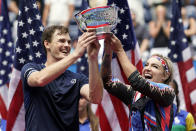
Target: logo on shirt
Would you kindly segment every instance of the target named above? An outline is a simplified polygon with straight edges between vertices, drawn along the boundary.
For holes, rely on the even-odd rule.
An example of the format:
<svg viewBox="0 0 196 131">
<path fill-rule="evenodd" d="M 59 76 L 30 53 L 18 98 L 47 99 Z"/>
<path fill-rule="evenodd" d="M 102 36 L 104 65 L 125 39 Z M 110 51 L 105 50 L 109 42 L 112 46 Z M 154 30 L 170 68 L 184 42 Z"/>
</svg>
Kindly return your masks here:
<svg viewBox="0 0 196 131">
<path fill-rule="evenodd" d="M 77 83 L 76 82 L 76 79 L 72 79 L 71 82 L 73 84 Z"/>
</svg>

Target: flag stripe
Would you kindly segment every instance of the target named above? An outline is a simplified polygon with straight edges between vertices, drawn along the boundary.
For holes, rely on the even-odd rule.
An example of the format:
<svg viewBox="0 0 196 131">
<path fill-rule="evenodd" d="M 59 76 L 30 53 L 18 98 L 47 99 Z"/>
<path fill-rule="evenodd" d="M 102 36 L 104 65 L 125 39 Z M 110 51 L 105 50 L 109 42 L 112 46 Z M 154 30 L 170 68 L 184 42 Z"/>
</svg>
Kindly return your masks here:
<svg viewBox="0 0 196 131">
<path fill-rule="evenodd" d="M 98 105 L 97 112 L 96 114 L 99 116 L 99 119 L 101 131 L 112 131 L 112 128 L 111 128 L 109 123 L 107 119 L 107 117 L 104 111 L 102 106 L 100 105 Z"/>
<path fill-rule="evenodd" d="M 182 101 L 186 103 L 181 104 L 183 103 L 181 102 L 180 106 L 186 108 L 189 113 L 190 111 L 193 115 L 195 120 L 196 120 L 196 112 L 194 108 L 192 107 L 196 106 L 191 104 L 195 103 L 193 101 L 193 99 L 196 99 L 196 96 L 192 96 L 192 99 L 190 94 L 196 90 L 196 78 L 195 71 L 193 67 L 193 63 L 190 49 L 189 44 L 187 40 L 187 38 L 184 32 L 184 29 L 181 14 L 182 1 L 180 0 L 173 0 L 172 3 L 172 16 L 171 25 L 170 42 L 169 47 L 171 50 L 169 54 L 170 59 L 175 63 L 178 65 L 174 67 L 174 72 L 176 71 L 180 73 L 175 73 L 180 76 L 173 75 L 176 77 L 179 77 L 179 79 L 175 81 L 177 81 L 180 89 L 183 89 L 178 91 L 182 94 L 179 96 L 181 100 Z M 181 90 L 183 93 L 180 92 Z"/>
<path fill-rule="evenodd" d="M 1 116 L 5 121 L 7 114 L 7 109 L 3 99 L 0 94 L 0 110 Z"/>
<path fill-rule="evenodd" d="M 20 80 L 17 87 L 11 102 L 10 104 L 9 111 L 7 118 L 7 125 L 10 125 L 6 127 L 7 131 L 11 131 L 14 125 L 19 112 L 20 112 L 20 110 L 23 104 L 23 95 L 22 84 L 21 80 Z"/>
<path fill-rule="evenodd" d="M 128 115 L 126 113 L 126 112 L 122 103 L 119 99 L 111 95 L 110 96 L 110 97 L 112 101 L 115 111 L 117 115 L 118 121 L 119 119 L 120 126 L 122 131 L 127 131 L 129 128 L 128 124 L 130 124 L 128 122 L 128 120 L 129 122 L 128 117 L 123 117 Z M 120 121 L 123 120 L 125 121 Z"/>
</svg>

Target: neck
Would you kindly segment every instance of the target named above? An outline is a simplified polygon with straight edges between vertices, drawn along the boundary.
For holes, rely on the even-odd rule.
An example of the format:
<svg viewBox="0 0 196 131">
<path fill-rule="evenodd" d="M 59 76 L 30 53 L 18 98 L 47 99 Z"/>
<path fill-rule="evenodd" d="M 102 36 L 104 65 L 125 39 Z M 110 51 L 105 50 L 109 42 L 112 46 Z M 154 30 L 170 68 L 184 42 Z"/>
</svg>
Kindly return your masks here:
<svg viewBox="0 0 196 131">
<path fill-rule="evenodd" d="M 79 112 L 79 122 L 83 124 L 88 118 L 87 114 L 87 110 L 86 109 L 84 110 Z"/>
</svg>

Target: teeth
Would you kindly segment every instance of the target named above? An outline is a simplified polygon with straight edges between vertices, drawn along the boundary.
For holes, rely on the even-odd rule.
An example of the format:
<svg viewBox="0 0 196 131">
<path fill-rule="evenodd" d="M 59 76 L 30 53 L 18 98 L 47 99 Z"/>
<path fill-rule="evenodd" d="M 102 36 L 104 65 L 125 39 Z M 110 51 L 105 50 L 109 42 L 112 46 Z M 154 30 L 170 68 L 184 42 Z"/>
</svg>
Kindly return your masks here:
<svg viewBox="0 0 196 131">
<path fill-rule="evenodd" d="M 145 76 L 150 76 L 151 78 L 151 75 L 149 74 L 145 74 Z"/>
</svg>

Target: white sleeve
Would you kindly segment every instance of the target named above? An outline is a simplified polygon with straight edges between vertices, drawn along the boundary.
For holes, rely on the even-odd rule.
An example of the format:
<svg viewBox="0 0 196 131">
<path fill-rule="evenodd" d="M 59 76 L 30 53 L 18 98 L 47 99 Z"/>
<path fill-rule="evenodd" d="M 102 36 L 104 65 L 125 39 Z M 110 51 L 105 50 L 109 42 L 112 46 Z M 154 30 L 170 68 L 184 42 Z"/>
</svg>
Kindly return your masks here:
<svg viewBox="0 0 196 131">
<path fill-rule="evenodd" d="M 44 0 L 44 4 L 48 4 L 47 5 L 51 3 L 51 0 Z"/>
<path fill-rule="evenodd" d="M 69 4 L 71 5 L 75 5 L 75 0 L 68 0 Z"/>
</svg>

